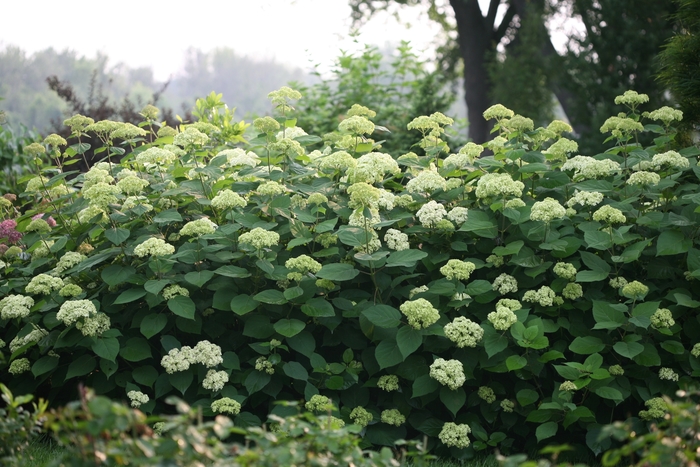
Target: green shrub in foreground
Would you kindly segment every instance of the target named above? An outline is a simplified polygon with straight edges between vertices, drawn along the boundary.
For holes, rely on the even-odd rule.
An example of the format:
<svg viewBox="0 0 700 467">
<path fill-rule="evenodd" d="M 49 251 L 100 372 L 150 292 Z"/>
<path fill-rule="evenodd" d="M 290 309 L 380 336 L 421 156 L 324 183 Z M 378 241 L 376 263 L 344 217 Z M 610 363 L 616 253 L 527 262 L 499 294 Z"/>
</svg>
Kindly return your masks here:
<svg viewBox="0 0 700 467">
<path fill-rule="evenodd" d="M 68 174 L 52 168 L 30 180 L 20 198 L 25 214 L 17 215 L 12 201 L 2 202 L 4 250 L 0 284 L 4 379 L 16 393 L 37 393 L 57 404 L 73 399 L 78 381 L 151 414 L 167 411 L 165 399 L 176 394 L 200 409 L 206 418 L 225 411 L 238 427 L 260 426 L 269 414 L 285 415 L 276 401 L 303 400 L 307 410 L 360 426 L 364 446 L 392 446 L 397 439 L 427 439 L 428 450 L 460 459 L 490 447 L 524 452 L 526 443 L 584 439 L 596 454 L 608 445 L 597 437 L 603 424 L 632 415 L 650 421 L 666 414 L 660 398 L 690 384 L 698 373 L 698 292 L 693 283 L 699 275 L 697 149 L 671 150 L 678 112 L 667 108 L 639 114 L 645 97 L 629 91 L 617 101 L 629 113 L 610 118 L 601 129 L 617 146 L 593 157 L 576 155 L 576 143 L 561 136 L 571 128 L 561 121 L 535 130 L 531 120 L 496 105 L 484 117 L 496 120 L 491 157 L 479 157 L 484 148 L 470 143 L 454 153 L 440 137 L 452 120 L 439 113 L 417 117 L 407 125 L 422 137 L 417 153 L 385 155 L 371 138 L 375 127 L 369 109 L 354 104 L 340 124 L 333 145 L 311 150 L 321 139 L 295 128 L 293 102 L 302 95 L 285 87 L 269 94 L 278 116 L 257 119 L 245 149 L 236 146 L 243 123 L 235 124 L 235 139 L 223 138 L 213 116 L 178 129 L 162 127 L 154 143 L 146 143 L 141 128 L 74 117 L 66 122 L 76 133 L 98 131 L 107 154 L 122 154 L 110 145 L 115 131 L 124 142 L 125 154 L 119 165 L 105 161 L 84 174 Z M 26 150 L 61 158 L 85 147 L 63 149 L 61 138 L 52 137 Z M 642 148 L 634 142 L 641 131 L 659 134 L 653 147 Z"/>
</svg>

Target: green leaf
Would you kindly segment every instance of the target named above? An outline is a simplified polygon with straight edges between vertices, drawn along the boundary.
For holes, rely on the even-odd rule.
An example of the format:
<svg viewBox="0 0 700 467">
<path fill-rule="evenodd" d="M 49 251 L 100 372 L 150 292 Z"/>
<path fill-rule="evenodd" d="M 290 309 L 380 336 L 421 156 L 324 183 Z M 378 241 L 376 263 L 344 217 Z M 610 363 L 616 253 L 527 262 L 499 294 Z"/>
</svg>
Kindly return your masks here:
<svg viewBox="0 0 700 467">
<path fill-rule="evenodd" d="M 375 358 L 381 370 L 398 364 L 402 362 L 404 358 L 396 342 L 389 340 L 382 340 L 375 350 Z"/>
<path fill-rule="evenodd" d="M 522 368 L 527 365 L 527 358 L 517 355 L 512 355 L 507 358 L 505 362 L 507 367 L 509 371 L 514 371 Z"/>
<path fill-rule="evenodd" d="M 137 383 L 150 387 L 155 383 L 159 375 L 158 371 L 154 367 L 149 365 L 145 365 L 137 368 L 132 371 L 132 376 Z"/>
<path fill-rule="evenodd" d="M 313 354 L 316 347 L 316 343 L 314 337 L 310 332 L 306 331 L 302 331 L 302 332 L 290 338 L 287 338 L 286 341 L 289 347 L 303 355 L 309 357 Z"/>
<path fill-rule="evenodd" d="M 319 278 L 333 281 L 345 281 L 354 279 L 359 273 L 352 265 L 344 263 L 331 263 L 323 266 L 320 271 L 315 275 Z"/>
<path fill-rule="evenodd" d="M 459 411 L 459 410 L 465 406 L 466 398 L 466 394 L 463 388 L 459 388 L 455 390 L 451 390 L 446 387 L 442 387 L 440 391 L 440 399 L 448 410 L 455 416 Z"/>
<path fill-rule="evenodd" d="M 167 303 L 168 308 L 175 314 L 181 317 L 188 319 L 193 320 L 195 316 L 195 305 L 191 298 L 182 295 L 178 295 L 168 300 Z"/>
<path fill-rule="evenodd" d="M 582 260 L 592 271 L 605 272 L 607 275 L 611 270 L 611 266 L 603 259 L 599 256 L 589 252 L 585 251 L 580 251 L 579 254 Z"/>
<path fill-rule="evenodd" d="M 420 397 L 426 395 L 431 394 L 437 390 L 440 384 L 434 379 L 429 376 L 429 374 L 425 374 L 415 379 L 412 386 L 412 398 Z"/>
<path fill-rule="evenodd" d="M 483 280 L 474 280 L 469 283 L 466 287 L 465 292 L 471 296 L 475 297 L 482 294 L 488 293 L 493 291 L 493 286 L 489 281 Z"/>
<path fill-rule="evenodd" d="M 104 282 L 111 286 L 116 286 L 125 282 L 132 278 L 135 275 L 136 271 L 133 267 L 129 266 L 115 265 L 117 264 L 108 266 L 102 271 L 101 276 Z"/>
<path fill-rule="evenodd" d="M 160 280 L 148 280 L 144 285 L 144 289 L 149 293 L 156 295 L 158 295 L 161 291 L 166 285 L 170 284 L 171 280 L 162 279 Z"/>
<path fill-rule="evenodd" d="M 531 389 L 522 389 L 516 393 L 516 398 L 519 404 L 524 407 L 528 405 L 532 404 L 538 400 L 539 396 L 537 392 Z"/>
<path fill-rule="evenodd" d="M 490 358 L 507 348 L 508 344 L 508 338 L 501 333 L 497 332 L 490 325 L 483 325 L 484 331 L 484 336 L 482 341 L 488 358 Z"/>
<path fill-rule="evenodd" d="M 259 302 L 276 305 L 282 305 L 287 303 L 287 300 L 284 296 L 283 292 L 275 289 L 267 289 L 255 295 L 253 299 Z"/>
<path fill-rule="evenodd" d="M 326 232 L 329 232 L 333 230 L 338 221 L 337 217 L 330 219 L 317 224 L 314 230 L 318 234 Z"/>
<path fill-rule="evenodd" d="M 146 295 L 147 291 L 142 288 L 131 288 L 121 293 L 114 302 L 115 305 L 129 303 L 139 299 Z"/>
<path fill-rule="evenodd" d="M 648 367 L 661 366 L 661 360 L 657 350 L 654 345 L 650 343 L 646 343 L 644 346 L 644 351 L 634 357 L 633 359 L 637 364 Z"/>
<path fill-rule="evenodd" d="M 625 248 L 625 250 L 621 253 L 620 258 L 622 262 L 627 263 L 632 262 L 638 260 L 641 254 L 644 250 L 649 244 L 649 240 L 644 240 L 635 243 Z"/>
<path fill-rule="evenodd" d="M 34 376 L 37 377 L 49 372 L 57 367 L 59 361 L 59 357 L 47 356 L 43 356 L 36 361 L 32 366 L 31 370 Z"/>
<path fill-rule="evenodd" d="M 492 252 L 498 256 L 502 256 L 518 254 L 521 249 L 524 245 L 524 241 L 518 240 L 510 243 L 505 246 L 498 246 L 494 248 Z"/>
<path fill-rule="evenodd" d="M 304 295 L 304 289 L 298 286 L 294 286 L 296 287 L 291 287 L 284 290 L 283 293 L 284 298 L 289 301 L 293 300 Z"/>
<path fill-rule="evenodd" d="M 335 311 L 333 305 L 323 298 L 319 297 L 315 297 L 307 301 L 301 308 L 302 312 L 308 316 L 315 317 L 331 317 L 335 316 Z"/>
<path fill-rule="evenodd" d="M 688 252 L 690 247 L 692 246 L 692 241 L 686 238 L 682 232 L 673 230 L 666 230 L 660 234 L 657 240 L 657 252 L 656 256 L 662 256 L 679 254 Z"/>
<path fill-rule="evenodd" d="M 578 271 L 576 275 L 576 282 L 594 282 L 604 280 L 608 278 L 608 274 L 609 273 L 605 272 L 585 270 L 583 271 Z"/>
<path fill-rule="evenodd" d="M 230 306 L 232 311 L 238 315 L 242 316 L 257 308 L 259 302 L 254 299 L 246 294 L 241 294 L 234 297 L 231 301 Z"/>
<path fill-rule="evenodd" d="M 128 229 L 120 228 L 112 228 L 105 230 L 104 234 L 106 238 L 112 242 L 113 244 L 118 245 L 124 242 L 130 236 L 130 232 Z"/>
<path fill-rule="evenodd" d="M 410 249 L 397 251 L 391 253 L 387 259 L 386 264 L 387 267 L 396 267 L 400 266 L 405 267 L 412 267 L 416 265 L 417 262 L 429 255 L 425 252 L 420 250 Z"/>
<path fill-rule="evenodd" d="M 636 342 L 627 342 L 619 341 L 612 347 L 616 352 L 622 356 L 631 359 L 643 352 L 644 346 Z"/>
<path fill-rule="evenodd" d="M 119 353 L 121 357 L 130 362 L 138 362 L 152 357 L 150 345 L 146 339 L 139 337 L 133 337 L 128 339 L 120 349 Z"/>
<path fill-rule="evenodd" d="M 470 210 L 469 215 L 469 220 L 463 224 L 459 231 L 463 231 L 472 232 L 482 237 L 491 238 L 498 236 L 498 228 L 494 218 L 485 212 L 476 210 Z"/>
<path fill-rule="evenodd" d="M 170 210 L 162 211 L 156 215 L 152 220 L 156 223 L 166 223 L 181 222 L 183 221 L 182 217 L 176 209 L 172 209 Z"/>
<path fill-rule="evenodd" d="M 284 364 L 283 369 L 284 373 L 291 378 L 298 380 L 307 381 L 309 376 L 308 371 L 298 362 L 288 362 Z"/>
<path fill-rule="evenodd" d="M 370 322 L 376 326 L 384 328 L 393 328 L 398 327 L 401 321 L 402 315 L 400 311 L 388 305 L 375 305 L 362 311 L 362 315 L 366 317 Z"/>
<path fill-rule="evenodd" d="M 223 266 L 215 270 L 214 273 L 220 275 L 227 277 L 236 278 L 246 278 L 251 276 L 250 272 L 246 269 L 231 265 Z"/>
<path fill-rule="evenodd" d="M 556 435 L 558 428 L 558 423 L 551 421 L 543 423 L 537 427 L 536 432 L 536 437 L 538 442 Z"/>
<path fill-rule="evenodd" d="M 87 354 L 83 354 L 76 359 L 72 361 L 69 365 L 66 376 L 64 382 L 74 377 L 86 375 L 95 369 L 97 363 L 95 357 Z"/>
<path fill-rule="evenodd" d="M 423 340 L 422 331 L 414 329 L 410 326 L 402 326 L 397 333 L 396 338 L 396 342 L 401 353 L 404 359 L 406 358 L 418 349 L 422 343 Z"/>
<path fill-rule="evenodd" d="M 595 230 L 596 231 L 592 230 L 584 232 L 584 240 L 589 248 L 592 248 L 600 250 L 606 250 L 612 246 L 612 240 L 609 233 Z"/>
<path fill-rule="evenodd" d="M 244 382 L 244 384 L 249 396 L 259 391 L 265 387 L 270 381 L 271 377 L 268 373 L 264 372 L 257 371 L 253 371 L 249 373 Z"/>
<path fill-rule="evenodd" d="M 193 371 L 190 367 L 190 369 L 184 371 L 173 373 L 168 375 L 168 380 L 170 384 L 184 395 L 187 390 L 193 381 L 194 377 Z"/>
<path fill-rule="evenodd" d="M 661 343 L 660 345 L 662 348 L 670 353 L 677 355 L 681 355 L 685 353 L 685 348 L 680 342 L 676 341 L 669 340 Z"/>
<path fill-rule="evenodd" d="M 282 319 L 274 323 L 273 327 L 275 331 L 281 335 L 286 337 L 290 337 L 294 336 L 300 332 L 306 327 L 305 323 L 299 320 L 295 319 Z"/>
<path fill-rule="evenodd" d="M 167 316 L 160 314 L 151 313 L 145 316 L 141 322 L 140 327 L 140 331 L 147 339 L 157 334 L 164 329 L 167 323 Z"/>
<path fill-rule="evenodd" d="M 214 272 L 207 270 L 203 270 L 201 271 L 194 271 L 187 273 L 184 277 L 186 281 L 200 288 L 214 276 Z"/>
<path fill-rule="evenodd" d="M 621 326 L 627 321 L 624 313 L 628 308 L 623 304 L 613 304 L 606 302 L 594 300 L 593 303 L 593 316 L 596 323 L 593 329 L 615 329 Z"/>
<path fill-rule="evenodd" d="M 685 307 L 696 309 L 696 308 L 700 308 L 700 302 L 691 299 L 688 295 L 677 293 L 673 295 L 678 305 Z"/>
<path fill-rule="evenodd" d="M 585 355 L 589 355 L 598 352 L 602 351 L 605 347 L 601 339 L 591 336 L 587 336 L 583 337 L 578 337 L 573 340 L 568 349 L 577 354 Z"/>
<path fill-rule="evenodd" d="M 118 339 L 111 337 L 103 338 L 105 337 L 100 337 L 95 340 L 92 346 L 92 350 L 100 357 L 110 361 L 115 362 L 117 356 L 119 352 L 120 346 Z"/>
<path fill-rule="evenodd" d="M 618 390 L 614 388 L 607 386 L 602 386 L 595 389 L 594 392 L 600 397 L 605 399 L 609 399 L 617 402 L 621 402 L 624 399 L 622 393 Z"/>
</svg>

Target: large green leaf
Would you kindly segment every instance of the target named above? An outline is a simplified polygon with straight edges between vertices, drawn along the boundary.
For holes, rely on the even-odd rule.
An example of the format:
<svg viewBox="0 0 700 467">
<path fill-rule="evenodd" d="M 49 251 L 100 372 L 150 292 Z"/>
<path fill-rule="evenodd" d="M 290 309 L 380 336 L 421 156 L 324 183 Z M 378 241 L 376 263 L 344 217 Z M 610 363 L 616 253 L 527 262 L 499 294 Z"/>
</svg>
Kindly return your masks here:
<svg viewBox="0 0 700 467">
<path fill-rule="evenodd" d="M 175 314 L 179 316 L 184 318 L 193 320 L 195 315 L 195 305 L 191 298 L 182 295 L 178 295 L 168 300 L 167 305 L 170 310 Z"/>
<path fill-rule="evenodd" d="M 146 339 L 139 337 L 133 337 L 128 339 L 120 349 L 119 353 L 121 357 L 128 361 L 136 362 L 151 358 L 152 355 L 150 345 Z"/>
<path fill-rule="evenodd" d="M 576 275 L 576 282 L 595 282 L 607 279 L 609 273 L 601 271 L 583 270 L 585 271 L 578 271 Z"/>
<path fill-rule="evenodd" d="M 386 263 L 387 267 L 395 267 L 400 266 L 407 267 L 411 267 L 415 266 L 416 262 L 426 257 L 428 254 L 424 251 L 412 249 L 405 250 L 397 251 L 391 253 L 387 259 Z"/>
<path fill-rule="evenodd" d="M 228 266 L 223 266 L 215 270 L 214 273 L 220 275 L 233 278 L 246 278 L 251 276 L 250 272 L 246 269 L 239 267 L 231 265 L 226 265 Z"/>
<path fill-rule="evenodd" d="M 466 400 L 466 394 L 463 388 L 458 388 L 455 390 L 451 390 L 446 387 L 442 387 L 440 391 L 440 399 L 448 410 L 452 413 L 453 416 L 456 416 L 460 409 L 464 407 Z"/>
<path fill-rule="evenodd" d="M 91 356 L 92 355 L 83 354 L 69 364 L 67 372 L 64 381 L 66 381 L 73 377 L 82 376 L 87 374 L 94 370 L 97 364 L 95 357 Z"/>
<path fill-rule="evenodd" d="M 274 289 L 267 289 L 253 296 L 253 299 L 258 302 L 276 305 L 282 305 L 287 303 L 287 299 L 285 298 L 284 293 L 278 290 Z"/>
<path fill-rule="evenodd" d="M 622 304 L 614 304 L 606 302 L 594 300 L 593 303 L 593 316 L 596 323 L 593 329 L 615 329 L 623 325 L 627 321 L 624 313 L 628 308 Z"/>
<path fill-rule="evenodd" d="M 101 274 L 103 281 L 110 286 L 116 286 L 125 282 L 126 282 L 135 275 L 136 271 L 133 267 L 114 264 L 106 267 Z"/>
<path fill-rule="evenodd" d="M 214 276 L 214 272 L 207 270 L 203 270 L 201 271 L 194 271 L 187 273 L 184 277 L 186 281 L 200 288 Z"/>
<path fill-rule="evenodd" d="M 282 319 L 274 323 L 273 327 L 276 332 L 283 336 L 287 337 L 291 337 L 299 333 L 306 327 L 305 323 L 299 320 L 295 319 Z"/>
<path fill-rule="evenodd" d="M 302 312 L 308 316 L 315 317 L 331 317 L 335 316 L 335 311 L 333 305 L 324 298 L 319 297 L 315 297 L 307 301 L 301 308 Z"/>
<path fill-rule="evenodd" d="M 140 367 L 135 368 L 132 372 L 132 376 L 136 382 L 143 385 L 151 388 L 156 381 L 159 375 L 158 371 L 154 367 L 150 365 L 145 365 Z"/>
<path fill-rule="evenodd" d="M 130 236 L 130 232 L 128 229 L 120 228 L 109 228 L 104 233 L 106 238 L 112 242 L 113 244 L 118 245 L 124 242 Z"/>
<path fill-rule="evenodd" d="M 167 316 L 160 314 L 152 313 L 145 316 L 141 322 L 140 329 L 141 334 L 148 338 L 149 338 L 157 334 L 164 329 L 167 323 Z"/>
<path fill-rule="evenodd" d="M 261 303 L 246 294 L 241 294 L 234 297 L 231 301 L 230 306 L 232 311 L 238 315 L 244 315 L 255 309 Z"/>
<path fill-rule="evenodd" d="M 270 381 L 271 377 L 268 373 L 259 371 L 253 371 L 249 373 L 244 382 L 244 385 L 249 395 L 251 395 L 259 391 L 267 385 Z"/>
<path fill-rule="evenodd" d="M 288 362 L 284 364 L 283 369 L 284 373 L 291 378 L 304 381 L 308 380 L 309 375 L 307 370 L 298 362 Z"/>
<path fill-rule="evenodd" d="M 400 311 L 388 305 L 374 305 L 362 311 L 362 315 L 366 317 L 373 325 L 385 328 L 393 328 L 398 327 L 401 321 L 402 315 Z"/>
<path fill-rule="evenodd" d="M 168 375 L 168 380 L 171 385 L 179 391 L 183 396 L 192 383 L 194 378 L 193 370 L 191 367 L 190 369 L 183 371 L 173 373 Z"/>
<path fill-rule="evenodd" d="M 412 397 L 414 398 L 423 396 L 429 394 L 431 394 L 438 389 L 439 383 L 434 379 L 427 374 L 425 374 L 415 379 L 412 386 Z"/>
<path fill-rule="evenodd" d="M 32 366 L 31 370 L 33 375 L 37 377 L 49 372 L 58 366 L 59 361 L 59 357 L 49 356 L 43 356 L 36 361 Z"/>
<path fill-rule="evenodd" d="M 538 400 L 539 396 L 535 390 L 529 389 L 522 389 L 516 393 L 516 398 L 519 404 L 524 407 L 525 406 L 532 404 Z"/>
<path fill-rule="evenodd" d="M 331 263 L 323 266 L 320 271 L 315 275 L 319 278 L 333 281 L 346 281 L 354 279 L 359 273 L 359 271 L 349 264 L 343 263 Z"/>
<path fill-rule="evenodd" d="M 119 352 L 120 346 L 118 339 L 111 337 L 97 337 L 95 341 L 92 346 L 92 350 L 100 357 L 110 361 L 115 362 L 117 356 Z"/>
<path fill-rule="evenodd" d="M 536 432 L 536 436 L 538 443 L 545 439 L 555 436 L 557 432 L 558 428 L 558 423 L 551 421 L 543 423 L 537 427 Z"/>
<path fill-rule="evenodd" d="M 410 326 L 402 326 L 397 333 L 396 338 L 396 342 L 404 359 L 410 355 L 418 349 L 422 343 L 423 337 L 422 332 L 413 328 Z"/>
<path fill-rule="evenodd" d="M 621 392 L 614 388 L 607 386 L 601 386 L 594 390 L 595 394 L 603 398 L 612 400 L 616 402 L 621 402 L 624 398 Z"/>
<path fill-rule="evenodd" d="M 400 349 L 395 341 L 388 340 L 382 340 L 375 350 L 375 358 L 381 370 L 401 363 L 404 359 Z"/>
<path fill-rule="evenodd" d="M 636 342 L 627 342 L 619 341 L 612 347 L 616 352 L 622 356 L 631 359 L 643 352 L 644 346 Z"/>
<path fill-rule="evenodd" d="M 599 338 L 591 336 L 576 337 L 569 346 L 569 350 L 575 353 L 585 355 L 589 355 L 601 351 L 605 348 L 605 344 Z"/>
<path fill-rule="evenodd" d="M 115 305 L 129 303 L 139 299 L 146 295 L 147 291 L 142 288 L 132 288 L 126 290 L 120 294 L 114 302 Z"/>
<path fill-rule="evenodd" d="M 585 251 L 580 251 L 579 253 L 583 262 L 593 271 L 603 272 L 607 275 L 611 270 L 611 266 L 603 259 L 599 256 L 589 252 Z"/>
<path fill-rule="evenodd" d="M 469 218 L 467 222 L 465 222 L 459 230 L 462 231 L 472 232 L 482 237 L 491 238 L 495 238 L 498 234 L 498 228 L 495 219 L 486 212 L 475 210 L 470 210 L 469 214 Z"/>
<path fill-rule="evenodd" d="M 657 252 L 656 256 L 662 256 L 679 254 L 688 252 L 689 249 L 692 245 L 692 240 L 688 239 L 682 232 L 674 230 L 666 230 L 660 234 L 657 240 Z"/>
<path fill-rule="evenodd" d="M 521 249 L 524 245 L 524 241 L 519 240 L 508 243 L 506 246 L 500 246 L 494 247 L 492 252 L 498 256 L 502 256 L 518 254 Z"/>
</svg>

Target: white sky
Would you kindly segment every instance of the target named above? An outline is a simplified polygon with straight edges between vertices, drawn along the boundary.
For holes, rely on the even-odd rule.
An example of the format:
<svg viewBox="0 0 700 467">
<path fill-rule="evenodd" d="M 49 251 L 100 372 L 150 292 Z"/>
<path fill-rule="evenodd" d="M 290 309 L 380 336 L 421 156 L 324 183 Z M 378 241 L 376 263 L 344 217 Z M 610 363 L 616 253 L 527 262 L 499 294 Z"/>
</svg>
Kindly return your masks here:
<svg viewBox="0 0 700 467">
<path fill-rule="evenodd" d="M 91 58 L 99 51 L 109 56 L 112 64 L 123 62 L 133 67 L 151 66 L 157 80 L 164 80 L 182 68 L 186 48 L 193 47 L 206 51 L 219 47 L 228 47 L 240 54 L 252 57 L 273 58 L 277 61 L 307 69 L 310 60 L 328 67 L 339 54 L 340 49 L 351 50 L 356 47 L 348 36 L 350 28 L 350 10 L 347 0 L 199 0 L 195 2 L 146 0 L 0 0 L 0 48 L 10 45 L 17 45 L 29 54 L 50 47 L 59 50 L 70 49 Z M 401 15 L 402 20 L 413 25 L 409 30 L 390 15 L 380 15 L 367 23 L 358 39 L 360 44 L 374 44 L 382 46 L 388 42 L 397 43 L 401 40 L 410 40 L 416 51 L 428 50 L 440 28 L 421 13 L 421 8 L 405 8 Z"/>
</svg>

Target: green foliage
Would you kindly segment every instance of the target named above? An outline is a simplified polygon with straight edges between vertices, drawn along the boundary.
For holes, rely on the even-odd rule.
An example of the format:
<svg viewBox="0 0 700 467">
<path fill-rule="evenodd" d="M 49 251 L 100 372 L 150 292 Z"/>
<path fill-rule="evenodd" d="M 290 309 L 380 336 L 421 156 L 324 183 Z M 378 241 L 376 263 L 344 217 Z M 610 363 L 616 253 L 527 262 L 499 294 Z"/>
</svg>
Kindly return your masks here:
<svg viewBox="0 0 700 467">
<path fill-rule="evenodd" d="M 0 174 L 0 191 L 2 194 L 9 193 L 19 193 L 20 190 L 19 181 L 22 177 L 32 173 L 31 161 L 30 157 L 24 154 L 24 147 L 34 142 L 39 142 L 40 138 L 36 133 L 28 129 L 23 125 L 9 126 L 11 125 L 2 125 L 0 128 L 0 166 L 3 170 Z"/>
<path fill-rule="evenodd" d="M 0 461 L 5 465 L 20 465 L 21 455 L 37 437 L 41 430 L 41 425 L 47 405 L 46 401 L 40 399 L 38 403 L 33 403 L 33 412 L 22 407 L 34 399 L 33 395 L 24 395 L 15 397 L 12 393 L 4 384 L 0 383 L 0 389 L 5 406 L 0 409 Z"/>
<path fill-rule="evenodd" d="M 445 90 L 448 82 L 438 73 L 428 71 L 425 65 L 412 50 L 408 43 L 403 42 L 390 57 L 375 47 L 367 46 L 359 53 L 342 52 L 328 77 L 317 70 L 314 74 L 322 81 L 309 87 L 299 86 L 305 97 L 298 105 L 298 125 L 309 133 L 331 139 L 337 136 L 337 125 L 346 115 L 353 104 L 360 104 L 377 113 L 373 120 L 378 126 L 373 137 L 384 151 L 398 156 L 411 151 L 418 152 L 416 145 L 420 139 L 420 134 L 407 130 L 406 126 L 416 115 L 430 115 L 436 112 L 446 113 L 456 98 Z"/>
<path fill-rule="evenodd" d="M 697 148 L 671 151 L 675 133 L 672 125 L 658 125 L 642 116 L 645 97 L 630 91 L 616 99 L 625 115 L 605 122 L 615 147 L 593 158 L 566 156 L 576 149 L 559 135 L 569 127 L 561 121 L 535 130 L 531 121 L 501 106 L 486 112 L 496 120 L 493 156 L 478 158 L 483 148 L 473 144 L 451 149 L 440 137 L 452 120 L 439 113 L 418 116 L 407 125 L 418 137 L 425 156 L 378 153 L 363 145 L 373 121 L 357 113 L 338 124 L 339 137 L 329 144 L 294 127 L 303 116 L 292 109 L 304 96 L 286 86 L 269 94 L 277 115 L 254 120 L 244 148 L 218 138 L 229 119 L 215 94 L 197 110 L 205 120 L 182 126 L 171 136 L 130 141 L 131 149 L 118 165 L 105 162 L 71 178 L 54 166 L 29 182 L 15 209 L 3 208 L 3 247 L 0 312 L 4 349 L 0 371 L 13 392 L 38 394 L 59 405 L 70 400 L 81 381 L 114 400 L 126 399 L 147 414 L 165 413 L 169 396 L 182 397 L 208 418 L 226 409 L 237 427 L 259 426 L 270 413 L 279 415 L 278 401 L 305 400 L 309 410 L 327 411 L 347 424 L 358 422 L 363 447 L 393 446 L 399 439 L 424 439 L 428 452 L 463 460 L 490 448 L 517 452 L 532 444 L 584 439 L 595 454 L 610 447 L 596 435 L 611 418 L 664 416 L 655 400 L 688 384 L 699 370 L 698 321 L 692 311 L 700 305 L 695 279 L 699 278 Z M 643 147 L 636 143 L 640 132 L 655 135 L 654 145 Z M 49 147 L 59 161 L 64 149 Z"/>
</svg>

